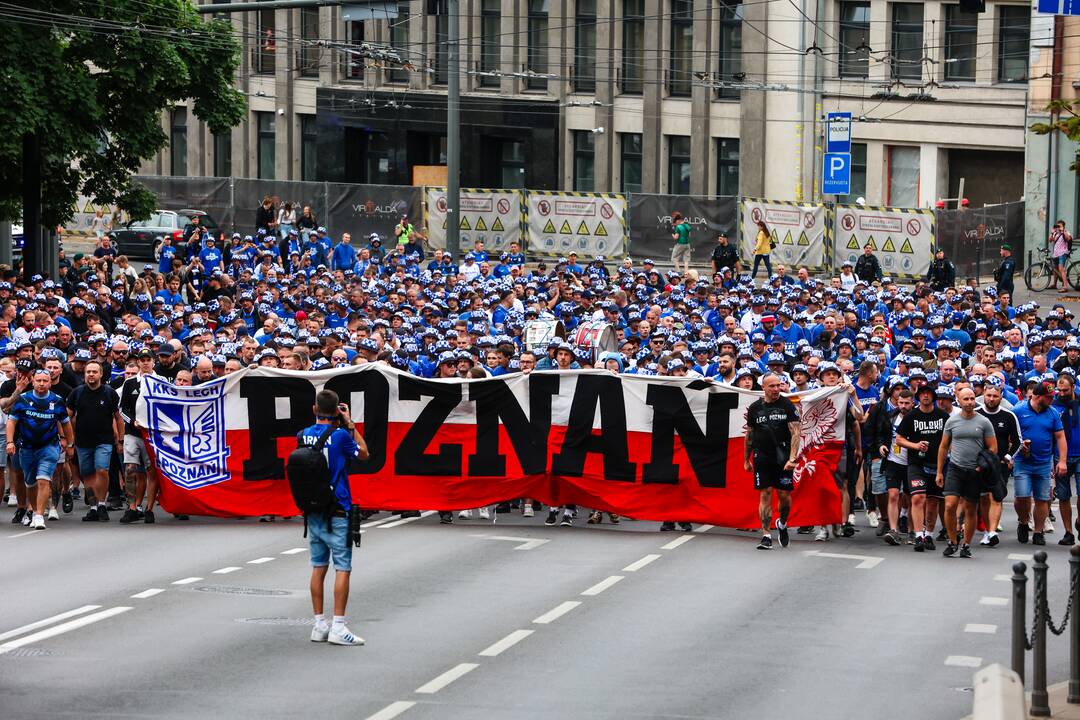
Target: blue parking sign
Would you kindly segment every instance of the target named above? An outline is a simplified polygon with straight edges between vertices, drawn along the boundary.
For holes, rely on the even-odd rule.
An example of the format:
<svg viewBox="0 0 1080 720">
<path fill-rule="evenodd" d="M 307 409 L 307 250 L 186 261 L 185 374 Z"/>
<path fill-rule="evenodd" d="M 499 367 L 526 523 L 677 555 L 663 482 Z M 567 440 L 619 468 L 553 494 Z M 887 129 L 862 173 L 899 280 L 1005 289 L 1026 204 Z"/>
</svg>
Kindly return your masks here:
<svg viewBox="0 0 1080 720">
<path fill-rule="evenodd" d="M 823 157 L 822 178 L 822 194 L 846 195 L 850 193 L 850 183 L 851 157 L 850 153 L 825 153 Z"/>
</svg>

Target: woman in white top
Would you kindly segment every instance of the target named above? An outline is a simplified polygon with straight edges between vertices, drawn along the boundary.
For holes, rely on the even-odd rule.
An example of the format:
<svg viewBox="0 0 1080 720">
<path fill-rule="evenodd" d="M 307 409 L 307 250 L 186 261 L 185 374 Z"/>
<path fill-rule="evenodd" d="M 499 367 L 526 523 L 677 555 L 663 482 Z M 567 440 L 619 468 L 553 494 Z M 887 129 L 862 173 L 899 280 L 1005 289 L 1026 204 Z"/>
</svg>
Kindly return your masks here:
<svg viewBox="0 0 1080 720">
<path fill-rule="evenodd" d="M 297 214 L 291 202 L 286 202 L 279 211 L 278 216 L 278 231 L 281 238 L 288 238 L 289 234 L 295 227 L 297 220 Z"/>
</svg>

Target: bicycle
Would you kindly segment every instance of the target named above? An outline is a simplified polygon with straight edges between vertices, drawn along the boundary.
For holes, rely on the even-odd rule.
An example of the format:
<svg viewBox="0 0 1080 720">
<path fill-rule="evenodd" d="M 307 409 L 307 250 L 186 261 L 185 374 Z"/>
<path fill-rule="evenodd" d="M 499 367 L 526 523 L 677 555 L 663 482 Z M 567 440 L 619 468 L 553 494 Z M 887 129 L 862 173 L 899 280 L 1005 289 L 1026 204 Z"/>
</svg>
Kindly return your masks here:
<svg viewBox="0 0 1080 720">
<path fill-rule="evenodd" d="M 1066 274 L 1066 278 L 1070 286 L 1075 290 L 1080 291 L 1080 259 L 1072 262 L 1067 266 Z"/>
<path fill-rule="evenodd" d="M 1055 277 L 1055 268 L 1053 262 L 1049 256 L 1049 251 L 1046 247 L 1036 248 L 1035 252 L 1039 259 L 1030 263 L 1024 273 L 1024 280 L 1028 289 L 1033 292 L 1041 292 L 1047 290 Z"/>
</svg>

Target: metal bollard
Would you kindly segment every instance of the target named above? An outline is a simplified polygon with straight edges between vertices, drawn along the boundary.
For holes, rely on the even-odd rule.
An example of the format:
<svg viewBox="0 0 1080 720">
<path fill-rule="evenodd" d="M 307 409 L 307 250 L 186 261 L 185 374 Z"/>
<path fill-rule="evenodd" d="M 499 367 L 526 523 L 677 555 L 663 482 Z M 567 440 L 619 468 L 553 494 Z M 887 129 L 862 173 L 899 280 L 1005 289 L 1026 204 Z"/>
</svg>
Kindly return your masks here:
<svg viewBox="0 0 1080 720">
<path fill-rule="evenodd" d="M 1033 676 L 1030 715 L 1036 717 L 1049 717 L 1051 713 L 1048 698 L 1046 672 L 1047 657 L 1046 650 L 1046 618 L 1044 612 L 1047 601 L 1047 555 L 1045 551 L 1035 552 L 1033 570 L 1035 579 L 1034 616 L 1035 622 L 1032 641 L 1033 649 Z"/>
<path fill-rule="evenodd" d="M 1026 643 L 1025 639 L 1027 567 L 1024 562 L 1017 562 L 1012 566 L 1014 573 L 1012 577 L 1012 605 L 1013 609 L 1012 620 L 1012 643 L 1011 666 L 1023 683 L 1025 676 L 1025 663 Z"/>
<path fill-rule="evenodd" d="M 1070 632 L 1070 678 L 1067 702 L 1071 704 L 1080 703 L 1080 625 L 1075 616 L 1070 619 L 1072 626 Z M 1070 566 L 1070 590 L 1073 614 L 1080 612 L 1080 547 L 1075 546 L 1071 549 Z"/>
</svg>

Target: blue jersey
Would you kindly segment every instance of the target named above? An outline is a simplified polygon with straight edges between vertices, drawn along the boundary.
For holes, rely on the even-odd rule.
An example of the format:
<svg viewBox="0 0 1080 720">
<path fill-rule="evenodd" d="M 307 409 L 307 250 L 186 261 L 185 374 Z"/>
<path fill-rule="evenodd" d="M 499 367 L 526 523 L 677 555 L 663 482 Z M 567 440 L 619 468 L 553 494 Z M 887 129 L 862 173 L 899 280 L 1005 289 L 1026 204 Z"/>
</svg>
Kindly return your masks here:
<svg viewBox="0 0 1080 720">
<path fill-rule="evenodd" d="M 171 245 L 164 245 L 160 247 L 159 264 L 159 272 L 163 274 L 171 273 L 172 269 L 172 260 L 176 253 L 176 248 Z"/>
<path fill-rule="evenodd" d="M 1051 462 L 1056 451 L 1055 433 L 1065 430 L 1059 412 L 1052 407 L 1037 413 L 1032 407 L 1030 401 L 1024 401 L 1013 407 L 1013 412 L 1017 419 L 1022 439 L 1031 441 L 1030 453 L 1026 456 L 1022 453 L 1017 453 L 1015 460 L 1016 464 L 1031 467 L 1045 466 Z"/>
<path fill-rule="evenodd" d="M 1067 402 L 1063 401 L 1059 396 L 1055 400 L 1052 406 L 1060 414 L 1067 443 L 1067 454 L 1069 458 L 1080 457 L 1080 401 L 1074 400 Z"/>
<path fill-rule="evenodd" d="M 330 475 L 336 498 L 343 509 L 348 511 L 352 504 L 351 493 L 348 480 L 348 461 L 359 456 L 359 448 L 351 432 L 341 428 L 336 428 L 324 444 L 323 452 L 327 460 Z M 328 426 L 316 424 L 303 429 L 297 436 L 298 445 L 314 446 Z"/>
<path fill-rule="evenodd" d="M 24 393 L 16 400 L 8 414 L 9 418 L 16 421 L 16 444 L 21 448 L 39 449 L 58 442 L 59 433 L 57 423 L 69 423 L 65 401 L 58 395 L 50 391 L 45 396 L 38 396 L 34 391 Z"/>
</svg>

